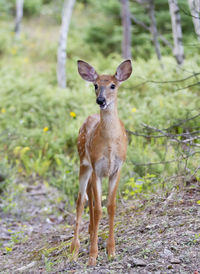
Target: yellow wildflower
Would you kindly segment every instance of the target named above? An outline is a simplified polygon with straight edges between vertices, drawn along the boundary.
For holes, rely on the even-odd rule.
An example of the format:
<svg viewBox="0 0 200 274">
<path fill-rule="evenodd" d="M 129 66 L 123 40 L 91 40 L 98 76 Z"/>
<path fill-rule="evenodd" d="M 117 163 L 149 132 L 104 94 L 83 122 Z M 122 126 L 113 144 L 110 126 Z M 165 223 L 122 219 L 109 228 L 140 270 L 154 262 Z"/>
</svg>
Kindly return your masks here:
<svg viewBox="0 0 200 274">
<path fill-rule="evenodd" d="M 6 252 L 11 252 L 12 251 L 12 247 L 8 247 L 6 246 L 5 248 Z"/>
<path fill-rule="evenodd" d="M 46 188 L 49 188 L 49 183 L 46 181 L 44 181 L 44 184 Z"/>
<path fill-rule="evenodd" d="M 17 146 L 17 148 L 16 146 L 13 152 L 15 156 L 18 156 L 19 155 L 21 150 L 21 146 Z"/>
<path fill-rule="evenodd" d="M 21 156 L 22 156 L 28 151 L 30 151 L 30 147 L 26 147 L 22 148 L 20 152 Z"/>
<path fill-rule="evenodd" d="M 131 112 L 136 112 L 137 110 L 135 107 L 131 109 Z"/>
<path fill-rule="evenodd" d="M 5 113 L 6 111 L 5 107 L 4 109 L 3 107 L 1 110 L 1 113 Z"/>
<path fill-rule="evenodd" d="M 74 118 L 76 117 L 76 113 L 74 112 L 70 112 L 70 116 Z"/>
<path fill-rule="evenodd" d="M 23 168 L 22 167 L 18 167 L 18 172 L 21 173 L 23 172 Z"/>
<path fill-rule="evenodd" d="M 16 55 L 17 51 L 17 49 L 15 48 L 11 48 L 11 53 L 12 55 Z"/>
<path fill-rule="evenodd" d="M 26 56 L 23 60 L 24 63 L 29 63 L 29 60 Z"/>
<path fill-rule="evenodd" d="M 44 127 L 43 130 L 45 132 L 46 132 L 50 129 L 48 127 Z"/>
</svg>

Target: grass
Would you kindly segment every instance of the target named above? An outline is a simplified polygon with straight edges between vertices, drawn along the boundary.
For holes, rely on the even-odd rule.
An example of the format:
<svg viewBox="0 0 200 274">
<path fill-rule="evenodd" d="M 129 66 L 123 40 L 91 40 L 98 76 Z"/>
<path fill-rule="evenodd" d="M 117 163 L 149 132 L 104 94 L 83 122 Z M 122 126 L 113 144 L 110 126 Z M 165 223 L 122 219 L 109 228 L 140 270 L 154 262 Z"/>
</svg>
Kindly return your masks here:
<svg viewBox="0 0 200 274">
<path fill-rule="evenodd" d="M 59 32 L 59 25 L 45 16 L 39 19 L 25 20 L 20 41 L 15 41 L 12 30 L 12 22 L 1 21 L 0 67 L 0 126 L 1 130 L 0 139 L 0 157 L 2 164 L 6 162 L 6 169 L 13 168 L 16 175 L 22 177 L 39 176 L 61 189 L 70 197 L 70 201 L 73 202 L 78 193 L 78 155 L 76 149 L 76 141 L 79 128 L 88 115 L 99 111 L 95 101 L 93 86 L 83 81 L 78 74 L 76 63 L 77 59 L 83 59 L 90 62 L 99 73 L 114 73 L 116 68 L 121 61 L 121 57 L 116 52 L 106 57 L 97 52 L 92 53 L 86 46 L 82 36 L 77 38 L 78 29 L 75 28 L 78 19 L 73 19 L 72 30 L 68 43 L 67 80 L 67 90 L 58 88 L 56 78 L 56 60 L 57 40 Z M 133 76 L 120 87 L 118 104 L 119 114 L 127 129 L 144 133 L 143 123 L 160 128 L 167 128 L 178 121 L 195 115 L 199 112 L 200 106 L 198 85 L 190 88 L 180 89 L 200 80 L 193 78 L 184 81 L 160 83 L 163 81 L 180 80 L 189 76 L 194 71 L 198 71 L 200 59 L 197 55 L 185 61 L 183 68 L 177 68 L 173 57 L 163 57 L 164 70 L 161 69 L 156 59 L 152 58 L 147 62 L 141 59 L 133 60 Z M 121 191 L 124 191 L 127 182 L 134 177 L 145 185 L 146 176 L 151 175 L 155 183 L 148 184 L 150 189 L 156 191 L 157 186 L 162 184 L 164 178 L 174 174 L 183 169 L 184 161 L 181 168 L 175 163 L 165 165 L 137 166 L 133 163 L 142 163 L 166 161 L 179 157 L 183 150 L 163 139 L 149 139 L 130 135 L 130 141 L 128 150 L 127 161 L 123 169 L 121 183 Z M 199 120 L 197 119 L 172 129 L 179 133 L 198 128 Z M 194 156 L 188 163 L 191 173 L 195 170 L 199 158 Z M 150 80 L 159 81 L 159 83 L 150 82 Z M 75 13 L 80 14 L 79 8 Z M 134 192 L 132 186 L 130 193 Z"/>
</svg>

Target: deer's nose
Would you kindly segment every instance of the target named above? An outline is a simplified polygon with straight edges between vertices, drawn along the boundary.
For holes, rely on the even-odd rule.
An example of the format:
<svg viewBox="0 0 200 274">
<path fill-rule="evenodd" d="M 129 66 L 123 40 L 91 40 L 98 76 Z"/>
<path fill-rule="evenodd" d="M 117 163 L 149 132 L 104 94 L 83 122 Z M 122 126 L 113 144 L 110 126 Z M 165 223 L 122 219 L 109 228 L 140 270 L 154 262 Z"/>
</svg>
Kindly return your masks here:
<svg viewBox="0 0 200 274">
<path fill-rule="evenodd" d="M 105 104 L 106 102 L 105 98 L 103 97 L 99 97 L 96 99 L 96 103 L 100 105 L 100 106 Z"/>
</svg>

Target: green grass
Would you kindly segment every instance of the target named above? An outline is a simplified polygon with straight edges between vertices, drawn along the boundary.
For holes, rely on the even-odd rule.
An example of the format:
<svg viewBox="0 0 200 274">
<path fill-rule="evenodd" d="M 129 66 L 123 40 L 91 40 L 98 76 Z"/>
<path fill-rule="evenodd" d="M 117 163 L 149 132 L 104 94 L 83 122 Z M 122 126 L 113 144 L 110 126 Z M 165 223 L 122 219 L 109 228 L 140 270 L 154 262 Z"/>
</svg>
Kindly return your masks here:
<svg viewBox="0 0 200 274">
<path fill-rule="evenodd" d="M 90 62 L 99 73 L 114 73 L 116 68 L 122 59 L 116 52 L 104 58 L 100 52 L 91 52 L 85 43 L 77 38 L 78 31 L 75 27 L 77 22 L 74 18 L 72 32 L 68 41 L 67 82 L 67 89 L 58 88 L 56 78 L 56 60 L 57 40 L 59 32 L 59 25 L 45 17 L 39 20 L 33 19 L 25 21 L 20 41 L 13 40 L 12 23 L 1 21 L 0 64 L 0 151 L 0 160 L 6 162 L 7 168 L 14 167 L 15 175 L 24 177 L 33 176 L 40 176 L 63 191 L 69 196 L 69 200 L 73 202 L 78 193 L 78 175 L 79 163 L 76 148 L 76 142 L 79 128 L 88 115 L 100 111 L 95 103 L 95 97 L 93 86 L 83 81 L 78 74 L 76 61 L 80 58 Z M 163 58 L 164 67 L 163 71 L 154 56 L 147 62 L 141 59 L 133 60 L 133 76 L 120 87 L 118 104 L 119 114 L 127 129 L 147 134 L 142 125 L 144 123 L 160 128 L 166 128 L 180 120 L 196 115 L 200 110 L 199 86 L 178 90 L 199 80 L 192 77 L 186 81 L 173 83 L 147 83 L 139 85 L 147 80 L 162 81 L 183 79 L 187 77 L 194 71 L 199 71 L 200 57 L 197 55 L 185 61 L 183 68 L 177 68 L 174 59 L 167 56 Z M 153 174 L 154 181 L 152 189 L 156 191 L 155 184 L 159 185 L 163 183 L 163 178 L 170 176 L 183 169 L 175 163 L 165 165 L 137 166 L 132 163 L 142 163 L 166 161 L 179 157 L 180 153 L 187 153 L 164 139 L 149 139 L 141 137 L 130 136 L 130 143 L 128 149 L 127 161 L 123 169 L 120 186 L 123 192 L 127 182 L 133 177 L 145 181 L 147 173 Z M 199 127 L 200 120 L 196 119 L 173 129 L 174 132 L 183 132 Z M 198 157 L 194 156 L 188 163 L 192 173 L 197 165 Z M 77 117 L 71 117 L 70 112 L 74 112 Z"/>
</svg>

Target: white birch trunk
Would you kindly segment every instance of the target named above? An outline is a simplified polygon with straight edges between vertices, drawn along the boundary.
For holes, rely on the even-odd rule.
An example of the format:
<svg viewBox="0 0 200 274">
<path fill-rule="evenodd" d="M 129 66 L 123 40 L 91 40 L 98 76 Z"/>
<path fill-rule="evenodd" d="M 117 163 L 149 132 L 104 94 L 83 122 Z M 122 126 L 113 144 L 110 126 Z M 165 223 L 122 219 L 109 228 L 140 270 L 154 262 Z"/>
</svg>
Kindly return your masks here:
<svg viewBox="0 0 200 274">
<path fill-rule="evenodd" d="M 192 17 L 193 22 L 195 31 L 199 41 L 200 41 L 200 0 L 188 0 L 188 2 L 190 10 Z"/>
<path fill-rule="evenodd" d="M 158 32 L 156 23 L 155 14 L 154 0 L 149 0 L 149 13 L 151 25 L 150 29 L 152 34 L 153 41 L 155 48 L 156 54 L 159 61 L 161 60 L 161 56 L 160 45 L 158 39 Z"/>
<path fill-rule="evenodd" d="M 177 62 L 179 65 L 183 64 L 184 60 L 184 50 L 182 42 L 182 31 L 180 18 L 180 14 L 177 0 L 168 0 L 170 10 L 172 26 L 173 36 L 174 44 L 173 53 L 175 57 Z"/>
<path fill-rule="evenodd" d="M 21 23 L 23 15 L 23 8 L 24 0 L 16 0 L 16 14 L 15 29 L 15 37 L 18 38 L 19 38 L 20 34 L 21 27 Z"/>
<path fill-rule="evenodd" d="M 64 0 L 63 10 L 62 17 L 62 21 L 60 33 L 59 44 L 57 54 L 57 79 L 58 83 L 61 88 L 66 88 L 66 56 L 67 40 L 70 22 L 73 9 L 74 5 L 76 0 Z"/>
<path fill-rule="evenodd" d="M 131 57 L 131 22 L 129 6 L 129 0 L 121 0 L 121 14 L 123 30 L 122 48 L 122 54 L 124 59 L 130 59 Z"/>
</svg>

